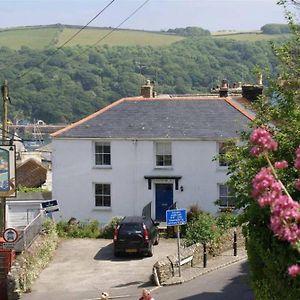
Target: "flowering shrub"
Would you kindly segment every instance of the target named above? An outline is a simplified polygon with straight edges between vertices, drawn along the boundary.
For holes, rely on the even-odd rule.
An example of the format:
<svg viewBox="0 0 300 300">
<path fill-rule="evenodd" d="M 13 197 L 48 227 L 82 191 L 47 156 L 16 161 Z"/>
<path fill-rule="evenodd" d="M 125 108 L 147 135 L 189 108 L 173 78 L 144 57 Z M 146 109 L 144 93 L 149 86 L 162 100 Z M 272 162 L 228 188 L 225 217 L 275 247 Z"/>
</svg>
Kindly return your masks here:
<svg viewBox="0 0 300 300">
<path fill-rule="evenodd" d="M 278 176 L 268 156 L 268 151 L 276 151 L 278 147 L 278 143 L 274 140 L 269 132 L 263 128 L 257 128 L 251 133 L 250 140 L 254 146 L 249 153 L 256 156 L 262 154 L 266 157 L 269 167 L 263 167 L 260 171 L 254 178 L 252 184 L 253 188 L 252 197 L 256 199 L 261 207 L 270 206 L 271 215 L 270 218 L 270 227 L 274 233 L 279 239 L 287 241 L 292 245 L 299 248 L 298 249 L 300 253 L 300 228 L 299 224 L 300 218 L 300 207 L 299 203 L 293 200 L 285 187 L 278 178 Z M 297 265 L 293 265 L 289 267 L 288 272 L 290 276 L 295 277 L 300 273 L 300 267 Z M 280 169 L 284 169 L 288 167 L 288 163 L 285 161 L 277 161 L 275 164 L 275 168 Z M 298 147 L 296 153 L 295 168 L 300 169 L 300 147 Z M 299 178 L 296 182 L 298 187 Z"/>
<path fill-rule="evenodd" d="M 257 115 L 249 127 L 258 128 L 250 135 L 248 131 L 241 134 L 242 142 L 226 155 L 230 177 L 228 184 L 235 193 L 237 208 L 242 208 L 241 222 L 243 222 L 244 234 L 247 238 L 246 246 L 249 264 L 251 285 L 257 300 L 291 300 L 300 299 L 300 258 L 299 225 L 300 175 L 299 177 L 300 163 L 300 59 L 299 53 L 300 37 L 300 26 L 293 22 L 293 14 L 289 12 L 287 6 L 298 1 L 281 0 L 277 1 L 287 9 L 286 17 L 292 32 L 291 39 L 283 44 L 274 46 L 273 50 L 279 61 L 279 77 L 269 81 L 270 84 L 265 95 L 253 104 Z"/>
</svg>

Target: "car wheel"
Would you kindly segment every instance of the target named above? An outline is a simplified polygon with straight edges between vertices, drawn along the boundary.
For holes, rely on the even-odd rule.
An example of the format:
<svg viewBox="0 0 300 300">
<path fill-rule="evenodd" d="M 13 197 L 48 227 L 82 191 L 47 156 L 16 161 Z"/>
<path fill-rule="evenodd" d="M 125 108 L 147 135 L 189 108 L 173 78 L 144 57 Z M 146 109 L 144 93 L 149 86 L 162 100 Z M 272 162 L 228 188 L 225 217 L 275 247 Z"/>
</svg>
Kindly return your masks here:
<svg viewBox="0 0 300 300">
<path fill-rule="evenodd" d="M 158 245 L 159 243 L 159 241 L 160 237 L 158 233 L 157 236 L 157 237 L 154 243 L 154 245 Z"/>
<path fill-rule="evenodd" d="M 148 252 L 148 257 L 152 257 L 154 252 L 154 249 L 153 244 L 150 244 Z"/>
</svg>

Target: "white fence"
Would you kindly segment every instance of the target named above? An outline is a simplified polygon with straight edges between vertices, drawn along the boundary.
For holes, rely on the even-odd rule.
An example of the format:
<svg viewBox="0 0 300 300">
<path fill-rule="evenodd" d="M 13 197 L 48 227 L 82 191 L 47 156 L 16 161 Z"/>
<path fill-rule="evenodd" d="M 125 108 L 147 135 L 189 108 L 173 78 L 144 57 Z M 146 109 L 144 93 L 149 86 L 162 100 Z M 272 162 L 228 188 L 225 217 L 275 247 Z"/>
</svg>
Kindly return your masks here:
<svg viewBox="0 0 300 300">
<path fill-rule="evenodd" d="M 15 245 L 14 250 L 15 248 L 16 252 L 21 252 L 29 247 L 34 240 L 38 235 L 41 232 L 43 223 L 45 216 L 45 215 L 44 211 L 41 211 L 32 221 L 32 222 L 27 225 L 24 229 L 19 231 L 19 238 Z"/>
</svg>

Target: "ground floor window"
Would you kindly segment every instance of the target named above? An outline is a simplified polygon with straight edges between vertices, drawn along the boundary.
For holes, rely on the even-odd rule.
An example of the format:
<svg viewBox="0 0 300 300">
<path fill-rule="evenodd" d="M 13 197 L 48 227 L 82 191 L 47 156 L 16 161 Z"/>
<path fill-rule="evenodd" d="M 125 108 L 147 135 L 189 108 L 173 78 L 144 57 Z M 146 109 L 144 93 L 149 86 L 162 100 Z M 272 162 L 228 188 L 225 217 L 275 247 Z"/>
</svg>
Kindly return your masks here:
<svg viewBox="0 0 300 300">
<path fill-rule="evenodd" d="M 231 208 L 235 207 L 235 203 L 236 199 L 234 195 L 230 189 L 226 184 L 219 184 L 219 199 L 218 203 L 220 207 L 231 207 Z"/>
<path fill-rule="evenodd" d="M 96 184 L 95 185 L 95 206 L 98 207 L 110 207 L 111 205 L 111 186 L 110 184 L 98 183 Z"/>
</svg>

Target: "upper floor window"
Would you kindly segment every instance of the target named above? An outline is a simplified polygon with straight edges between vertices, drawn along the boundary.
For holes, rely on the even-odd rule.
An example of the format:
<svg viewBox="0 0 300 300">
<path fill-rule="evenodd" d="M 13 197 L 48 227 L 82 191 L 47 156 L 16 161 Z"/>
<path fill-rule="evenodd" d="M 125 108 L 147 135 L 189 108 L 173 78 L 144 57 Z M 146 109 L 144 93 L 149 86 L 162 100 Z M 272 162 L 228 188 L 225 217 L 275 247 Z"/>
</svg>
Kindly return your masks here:
<svg viewBox="0 0 300 300">
<path fill-rule="evenodd" d="M 111 185 L 109 184 L 108 184 L 99 183 L 95 184 L 95 206 L 98 207 L 110 207 L 111 205 Z"/>
<path fill-rule="evenodd" d="M 171 166 L 172 164 L 172 154 L 171 143 L 169 142 L 157 142 L 156 145 L 156 166 Z"/>
<path fill-rule="evenodd" d="M 225 156 L 229 149 L 230 150 L 234 145 L 234 143 L 232 142 L 221 142 L 223 143 L 219 143 L 219 156 L 218 160 L 219 162 L 219 166 L 228 166 L 228 161 L 226 161 L 226 157 Z"/>
<path fill-rule="evenodd" d="M 218 203 L 220 207 L 224 208 L 225 207 L 235 207 L 235 197 L 230 189 L 227 185 L 223 184 L 219 184 L 219 199 Z"/>
<path fill-rule="evenodd" d="M 99 142 L 95 143 L 95 164 L 100 166 L 102 165 L 106 166 L 107 165 L 111 165 L 111 147 L 109 142 Z"/>
</svg>

